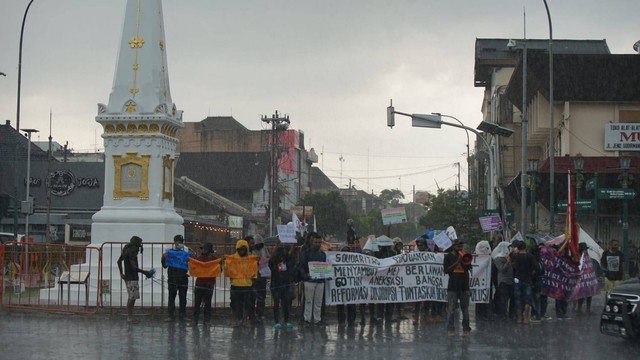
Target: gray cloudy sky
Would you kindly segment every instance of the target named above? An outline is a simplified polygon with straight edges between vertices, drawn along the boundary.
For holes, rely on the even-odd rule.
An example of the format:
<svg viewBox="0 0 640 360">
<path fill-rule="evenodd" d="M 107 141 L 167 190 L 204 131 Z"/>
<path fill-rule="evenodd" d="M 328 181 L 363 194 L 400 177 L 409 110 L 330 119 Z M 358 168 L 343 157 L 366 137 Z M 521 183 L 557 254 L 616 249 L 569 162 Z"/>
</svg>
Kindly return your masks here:
<svg viewBox="0 0 640 360">
<path fill-rule="evenodd" d="M 476 38 L 521 38 L 523 34 L 523 13 L 526 9 L 527 38 L 548 38 L 548 25 L 543 1 L 523 0 L 419 0 L 316 0 L 167 0 L 163 1 L 172 97 L 188 123 L 199 121 L 207 116 L 232 115 L 249 129 L 262 129 L 261 117 L 277 110 L 290 116 L 292 127 L 305 132 L 307 149 L 313 147 L 320 156 L 319 165 L 338 185 L 346 186 L 350 178 L 357 188 L 377 192 L 385 188 L 399 188 L 409 197 L 414 184 L 417 190 L 436 191 L 436 185 L 451 189 L 456 181 L 456 162 L 462 163 L 461 183 L 466 186 L 466 137 L 463 130 L 453 128 L 433 129 L 411 128 L 409 118 L 397 117 L 393 131 L 386 127 L 385 108 L 392 97 L 397 111 L 412 113 L 439 112 L 457 117 L 468 126 L 476 127 L 481 119 L 482 89 L 473 87 L 474 46 Z M 101 128 L 95 121 L 98 103 L 108 103 L 120 40 L 125 0 L 35 0 L 28 14 L 24 35 L 21 128 L 35 128 L 41 131 L 33 140 L 48 140 L 50 107 L 53 112 L 53 140 L 63 144 L 67 141 L 76 152 L 102 148 Z M 640 38 L 640 0 L 548 0 L 555 39 L 606 39 L 612 54 L 633 53 L 632 44 Z M 27 0 L 4 0 L 0 17 L 0 71 L 8 75 L 0 78 L 0 121 L 11 120 L 15 127 L 19 31 Z"/>
</svg>

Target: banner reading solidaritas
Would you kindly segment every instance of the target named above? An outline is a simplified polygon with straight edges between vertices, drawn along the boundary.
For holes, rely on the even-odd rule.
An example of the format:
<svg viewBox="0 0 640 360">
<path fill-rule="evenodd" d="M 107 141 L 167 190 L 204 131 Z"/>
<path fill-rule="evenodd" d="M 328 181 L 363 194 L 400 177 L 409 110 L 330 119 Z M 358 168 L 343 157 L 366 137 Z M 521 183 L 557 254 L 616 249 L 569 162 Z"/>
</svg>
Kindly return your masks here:
<svg viewBox="0 0 640 360">
<path fill-rule="evenodd" d="M 243 278 L 256 278 L 258 269 L 257 257 L 255 255 L 251 255 L 246 257 L 225 256 L 224 264 L 225 276 L 232 279 Z"/>
<path fill-rule="evenodd" d="M 429 301 L 446 302 L 447 295 L 448 275 L 444 273 L 443 265 L 444 253 L 420 252 L 414 252 L 398 255 L 384 259 L 379 259 L 364 254 L 345 252 L 327 252 L 327 261 L 333 265 L 333 275 L 330 280 L 326 280 L 325 293 L 326 304 L 395 303 Z M 470 278 L 471 303 L 488 303 L 490 298 L 491 260 L 490 256 L 478 256 L 474 255 L 473 266 Z"/>
</svg>

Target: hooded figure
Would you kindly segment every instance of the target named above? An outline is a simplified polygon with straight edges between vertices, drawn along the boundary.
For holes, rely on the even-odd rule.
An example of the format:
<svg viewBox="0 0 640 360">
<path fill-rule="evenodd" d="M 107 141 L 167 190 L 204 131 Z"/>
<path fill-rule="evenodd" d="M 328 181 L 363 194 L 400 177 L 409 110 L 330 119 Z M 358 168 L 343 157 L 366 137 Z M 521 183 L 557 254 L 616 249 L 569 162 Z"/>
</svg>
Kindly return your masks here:
<svg viewBox="0 0 640 360">
<path fill-rule="evenodd" d="M 397 237 L 396 236 L 393 240 L 393 250 L 397 253 L 395 254 L 400 254 L 404 253 L 404 244 L 401 238 Z"/>
<path fill-rule="evenodd" d="M 237 258 L 244 258 L 249 256 L 249 244 L 247 240 L 242 239 L 237 241 L 236 246 L 236 252 L 228 257 Z M 258 275 L 254 273 L 253 277 L 245 278 L 231 278 L 231 286 L 246 287 L 251 287 L 253 283 L 252 279 Z"/>
<path fill-rule="evenodd" d="M 492 252 L 491 255 L 494 260 L 499 257 L 508 257 L 511 251 L 511 245 L 508 241 L 503 241 L 498 244 Z"/>
<path fill-rule="evenodd" d="M 477 255 L 490 255 L 492 254 L 489 242 L 485 240 L 484 240 L 482 241 L 481 241 L 476 244 L 475 253 Z"/>
<path fill-rule="evenodd" d="M 250 321 L 249 316 L 251 313 L 250 304 L 253 281 L 256 275 L 252 277 L 244 278 L 231 278 L 231 286 L 230 290 L 231 304 L 235 326 L 243 325 L 247 327 L 250 326 Z M 237 241 L 236 246 L 236 252 L 228 257 L 230 258 L 246 258 L 249 254 L 249 244 L 247 240 L 242 239 Z"/>
</svg>

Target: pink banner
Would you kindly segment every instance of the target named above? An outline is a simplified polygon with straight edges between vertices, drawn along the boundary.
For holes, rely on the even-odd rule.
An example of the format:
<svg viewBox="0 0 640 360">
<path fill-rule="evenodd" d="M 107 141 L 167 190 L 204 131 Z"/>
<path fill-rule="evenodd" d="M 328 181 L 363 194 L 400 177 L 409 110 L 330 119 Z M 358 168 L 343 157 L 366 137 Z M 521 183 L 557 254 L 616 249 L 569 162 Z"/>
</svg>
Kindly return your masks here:
<svg viewBox="0 0 640 360">
<path fill-rule="evenodd" d="M 540 252 L 542 263 L 542 294 L 551 298 L 559 300 L 570 301 L 598 294 L 599 289 L 597 279 L 590 259 L 587 255 L 584 259 L 582 266 L 574 263 L 571 259 L 561 255 L 554 248 L 548 247 L 542 247 Z"/>
</svg>

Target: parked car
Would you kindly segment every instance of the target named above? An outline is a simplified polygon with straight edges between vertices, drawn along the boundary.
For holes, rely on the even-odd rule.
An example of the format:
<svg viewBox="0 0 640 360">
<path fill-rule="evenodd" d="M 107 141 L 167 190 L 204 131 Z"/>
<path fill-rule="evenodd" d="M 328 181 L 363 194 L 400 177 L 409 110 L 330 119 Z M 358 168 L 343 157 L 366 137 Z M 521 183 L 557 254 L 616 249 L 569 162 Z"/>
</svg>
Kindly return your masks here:
<svg viewBox="0 0 640 360">
<path fill-rule="evenodd" d="M 604 308 L 601 316 L 600 325 L 600 332 L 606 335 L 621 337 L 627 339 L 640 339 L 640 278 L 635 278 L 626 281 L 616 287 L 608 294 Z"/>
</svg>

